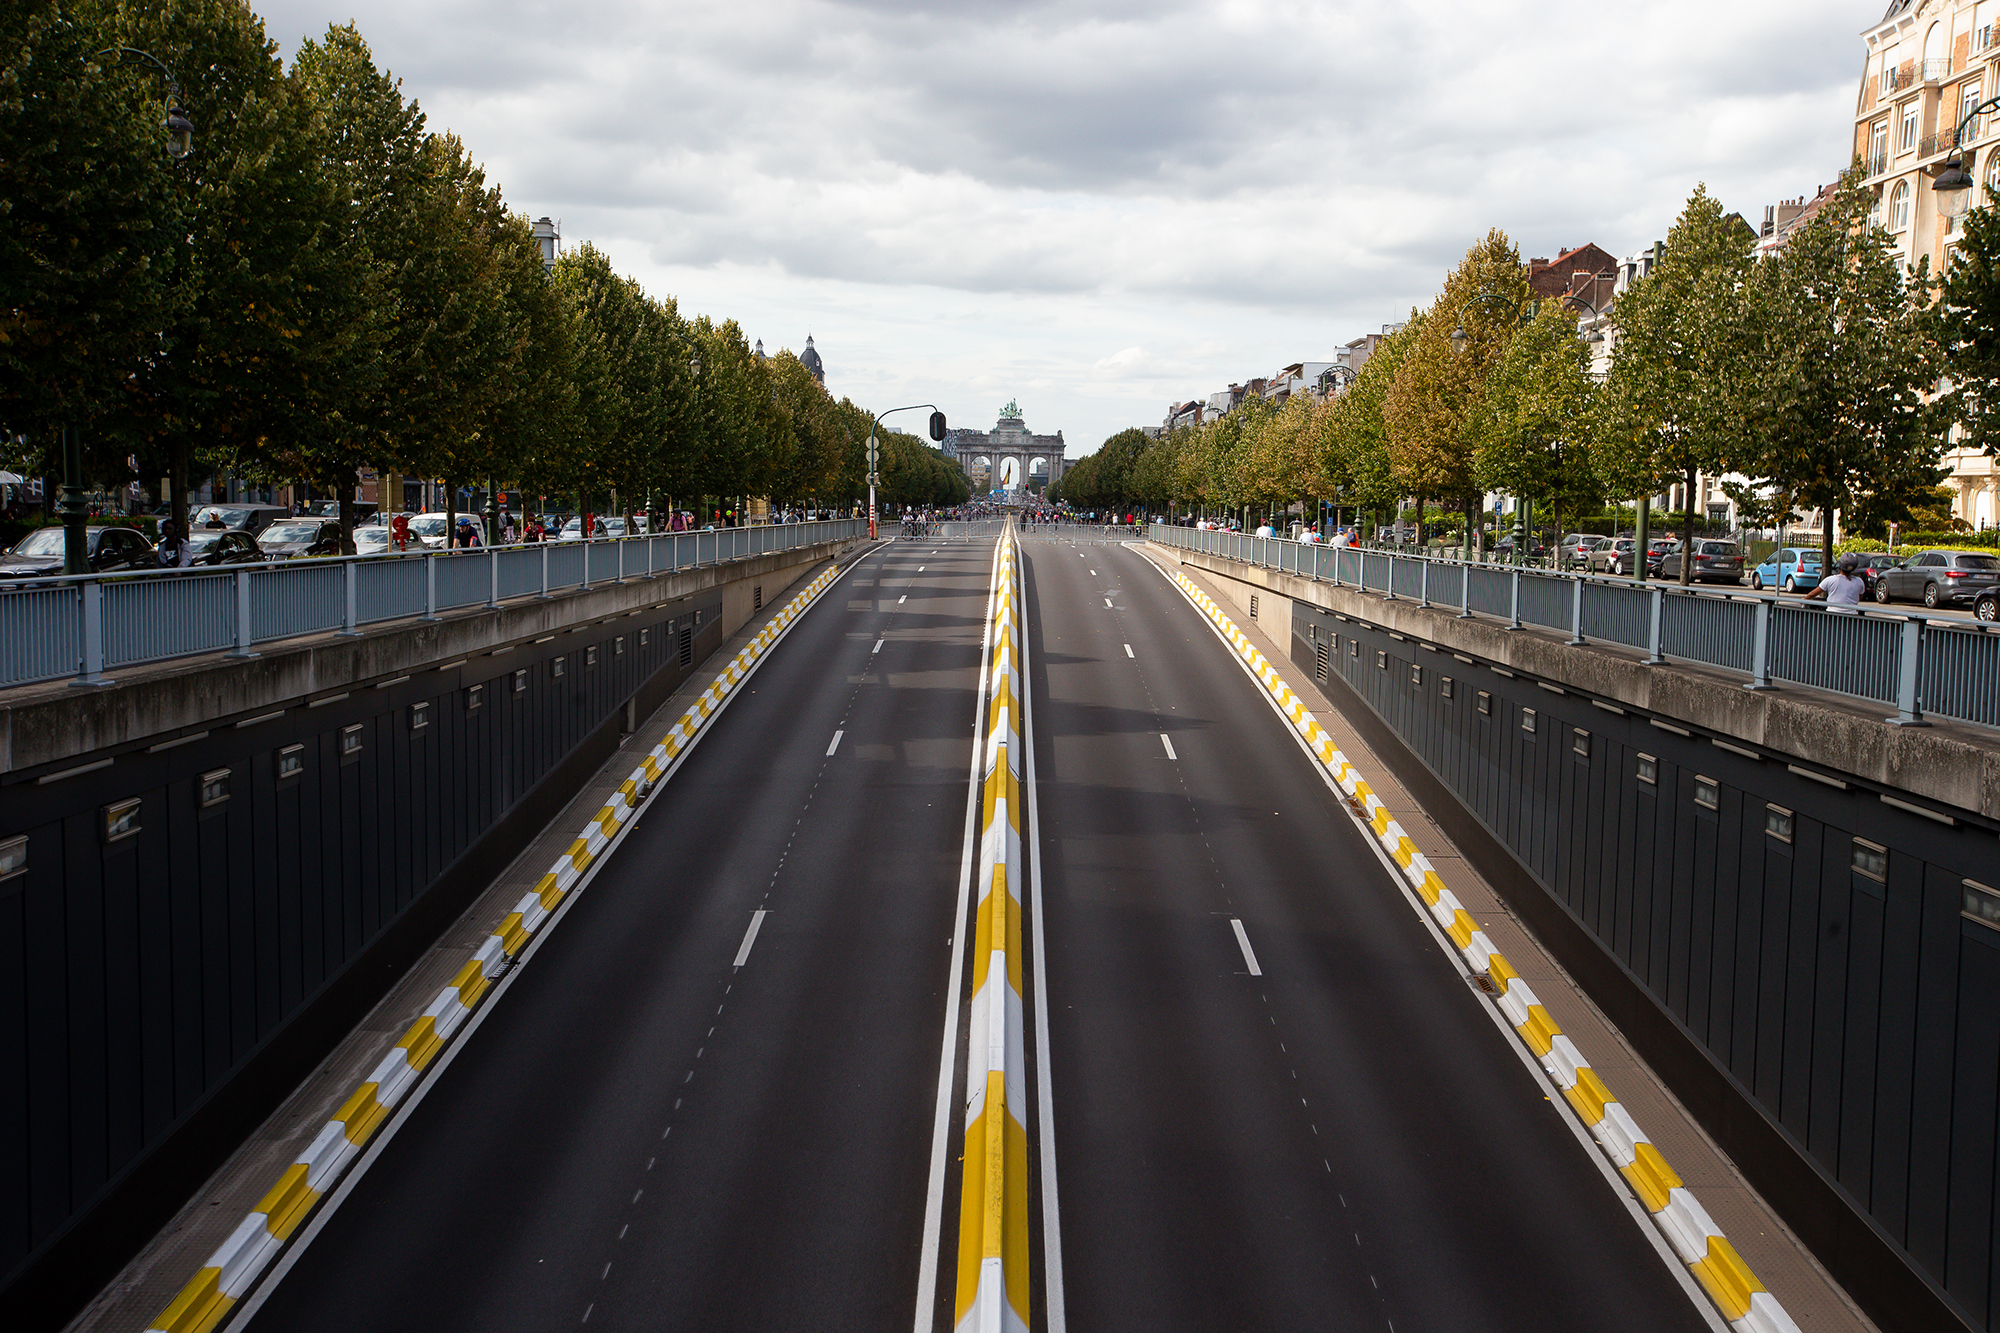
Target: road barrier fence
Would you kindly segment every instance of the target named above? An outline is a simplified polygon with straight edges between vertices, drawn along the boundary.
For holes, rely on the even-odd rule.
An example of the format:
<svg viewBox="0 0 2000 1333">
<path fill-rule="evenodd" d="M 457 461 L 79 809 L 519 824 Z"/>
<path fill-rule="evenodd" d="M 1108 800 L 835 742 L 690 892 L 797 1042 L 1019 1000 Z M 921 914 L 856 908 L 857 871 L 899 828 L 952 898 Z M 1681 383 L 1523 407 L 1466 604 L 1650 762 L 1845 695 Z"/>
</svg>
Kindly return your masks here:
<svg viewBox="0 0 2000 1333">
<path fill-rule="evenodd" d="M 93 576 L 47 578 L 0 586 L 0 689 L 74 675 L 80 683 L 101 684 L 106 670 L 219 650 L 250 657 L 263 644 L 314 633 L 358 633 L 365 625 L 474 607 L 495 607 L 510 599 L 654 576 L 855 538 L 866 532 L 863 520 L 836 520 L 603 539 L 275 562 L 224 569 L 161 569 Z"/>
<path fill-rule="evenodd" d="M 1919 726 L 1928 714 L 2000 728 L 2000 631 L 1975 622 L 1865 608 L 1837 609 L 1820 602 L 1740 589 L 1691 588 L 1605 575 L 1560 573 L 1155 524 L 1147 534 L 1156 543 L 1418 604 L 1568 633 L 1572 645 L 1600 641 L 1643 651 L 1652 665 L 1681 660 L 1744 676 L 1746 689 L 1770 689 L 1781 683 L 1830 691 L 1891 706 L 1897 723 Z"/>
</svg>

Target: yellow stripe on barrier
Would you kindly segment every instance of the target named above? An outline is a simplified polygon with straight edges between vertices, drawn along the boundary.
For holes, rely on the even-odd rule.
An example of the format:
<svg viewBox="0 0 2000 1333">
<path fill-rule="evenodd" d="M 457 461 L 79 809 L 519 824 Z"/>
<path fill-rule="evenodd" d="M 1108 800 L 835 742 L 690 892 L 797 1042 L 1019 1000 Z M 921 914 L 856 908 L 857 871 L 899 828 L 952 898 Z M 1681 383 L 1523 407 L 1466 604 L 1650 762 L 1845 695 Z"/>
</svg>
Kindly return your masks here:
<svg viewBox="0 0 2000 1333">
<path fill-rule="evenodd" d="M 371 1081 L 362 1083 L 331 1119 L 342 1124 L 345 1136 L 357 1146 L 365 1143 L 388 1110 L 376 1097 L 378 1085 Z"/>
<path fill-rule="evenodd" d="M 220 1267 L 204 1266 L 154 1321 L 150 1328 L 164 1333 L 209 1333 L 235 1302 L 220 1290 Z"/>
<path fill-rule="evenodd" d="M 422 1070 L 443 1043 L 437 1034 L 435 1018 L 429 1014 L 418 1019 L 396 1045 L 406 1051 L 406 1058 L 413 1069 Z"/>
<path fill-rule="evenodd" d="M 1667 1206 L 1672 1190 L 1683 1186 L 1683 1182 L 1651 1142 L 1642 1140 L 1635 1145 L 1634 1160 L 1620 1169 L 1649 1213 L 1658 1213 Z"/>
<path fill-rule="evenodd" d="M 1748 1314 L 1755 1294 L 1766 1290 L 1727 1240 L 1723 1236 L 1709 1235 L 1706 1256 L 1690 1267 L 1728 1321 L 1734 1322 Z"/>
<path fill-rule="evenodd" d="M 307 1184 L 308 1170 L 307 1164 L 295 1162 L 282 1173 L 277 1184 L 266 1194 L 253 1211 L 266 1214 L 266 1228 L 270 1234 L 282 1240 L 288 1237 L 320 1195 Z"/>
</svg>

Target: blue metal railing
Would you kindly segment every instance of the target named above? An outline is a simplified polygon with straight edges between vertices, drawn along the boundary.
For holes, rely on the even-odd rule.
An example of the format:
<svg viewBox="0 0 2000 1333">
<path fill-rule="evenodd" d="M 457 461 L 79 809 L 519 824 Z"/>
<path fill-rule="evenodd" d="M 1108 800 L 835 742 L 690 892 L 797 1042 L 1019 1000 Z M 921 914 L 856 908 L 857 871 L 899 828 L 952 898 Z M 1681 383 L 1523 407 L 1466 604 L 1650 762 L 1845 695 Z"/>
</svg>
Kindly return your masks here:
<svg viewBox="0 0 2000 1333">
<path fill-rule="evenodd" d="M 1155 523 L 1147 534 L 1154 542 L 1404 599 L 1419 600 L 1474 615 L 1562 631 L 1578 643 L 1601 641 L 1641 650 L 1651 662 L 1677 660 L 1745 676 L 1751 689 L 1785 682 L 1895 706 L 1897 722 L 1915 723 L 1927 713 L 2000 728 L 2000 631 L 1975 622 L 1866 609 L 1838 610 L 1769 593 L 1708 590 L 1589 574 L 1572 574 L 1352 548 L 1330 548 Z"/>
<path fill-rule="evenodd" d="M 352 630 L 390 620 L 489 605 L 504 600 L 802 548 L 866 535 L 864 521 L 846 519 L 704 532 L 286 562 L 226 569 L 140 571 L 82 578 L 50 578 L 0 587 L 0 689 L 73 675 L 83 682 L 99 682 L 107 669 L 215 651 L 250 654 L 253 646 L 314 633 Z"/>
</svg>

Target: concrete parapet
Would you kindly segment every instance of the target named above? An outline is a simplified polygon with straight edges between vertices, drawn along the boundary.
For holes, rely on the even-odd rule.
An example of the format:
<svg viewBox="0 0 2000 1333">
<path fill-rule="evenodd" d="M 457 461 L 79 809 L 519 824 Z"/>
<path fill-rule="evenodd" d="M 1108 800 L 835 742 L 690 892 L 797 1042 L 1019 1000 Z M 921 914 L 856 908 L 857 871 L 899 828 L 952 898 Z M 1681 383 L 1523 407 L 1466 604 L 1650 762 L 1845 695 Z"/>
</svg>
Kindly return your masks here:
<svg viewBox="0 0 2000 1333">
<path fill-rule="evenodd" d="M 1747 690 L 1741 681 L 1690 663 L 1648 666 L 1636 651 L 1610 644 L 1571 645 L 1560 633 L 1533 627 L 1514 630 L 1488 617 L 1460 617 L 1453 608 L 1431 606 L 1212 556 L 1148 543 L 1159 558 L 1191 566 L 1272 595 L 1328 609 L 1577 693 L 1629 707 L 1719 737 L 1729 737 L 1816 770 L 1845 775 L 2000 823 L 2000 735 L 1974 725 L 1938 718 L 1925 727 L 1898 726 L 1882 704 L 1792 685 L 1766 690 Z"/>
</svg>

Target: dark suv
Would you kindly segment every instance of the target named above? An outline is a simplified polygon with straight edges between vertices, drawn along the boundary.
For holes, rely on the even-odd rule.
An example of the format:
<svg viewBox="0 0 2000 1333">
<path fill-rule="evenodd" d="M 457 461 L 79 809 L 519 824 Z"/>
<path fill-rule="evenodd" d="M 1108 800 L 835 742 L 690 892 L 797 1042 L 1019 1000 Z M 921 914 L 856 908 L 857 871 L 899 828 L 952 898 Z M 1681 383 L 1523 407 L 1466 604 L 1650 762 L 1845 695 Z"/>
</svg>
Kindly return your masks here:
<svg viewBox="0 0 2000 1333">
<path fill-rule="evenodd" d="M 2000 556 L 1986 552 L 1944 550 L 1923 552 L 1906 560 L 1902 565 L 1880 571 L 1875 586 L 1876 601 L 1885 602 L 1902 599 L 1921 600 L 1927 608 L 1956 603 L 1974 603 L 1983 591 L 2000 586 Z"/>
</svg>

